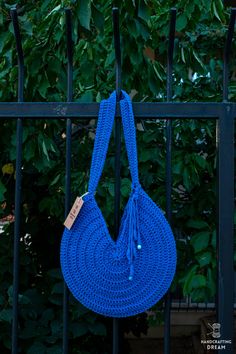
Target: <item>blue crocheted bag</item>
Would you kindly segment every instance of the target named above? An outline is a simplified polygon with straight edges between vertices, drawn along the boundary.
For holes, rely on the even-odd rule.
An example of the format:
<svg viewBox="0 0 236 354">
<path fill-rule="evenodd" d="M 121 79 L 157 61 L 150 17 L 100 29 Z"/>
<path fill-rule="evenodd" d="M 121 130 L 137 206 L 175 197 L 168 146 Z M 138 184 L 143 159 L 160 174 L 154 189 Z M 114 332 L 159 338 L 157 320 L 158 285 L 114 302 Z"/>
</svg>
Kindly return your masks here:
<svg viewBox="0 0 236 354">
<path fill-rule="evenodd" d="M 115 115 L 116 105 L 116 92 L 112 93 L 109 99 L 101 101 L 91 166 L 88 193 L 83 196 L 84 203 L 71 229 L 65 228 L 62 239 L 60 256 L 62 272 L 68 287 L 76 299 L 88 308 L 100 314 L 112 317 L 126 317 L 140 313 L 148 309 L 161 299 L 170 286 L 175 273 L 176 265 L 176 245 L 171 229 L 160 209 L 147 194 L 139 183 L 135 127 L 131 101 L 127 93 L 123 91 L 120 103 L 122 121 L 127 152 L 132 180 L 132 186 L 130 195 L 122 217 L 118 237 L 116 241 L 112 239 L 101 211 L 98 206 L 94 195 L 103 169 Z"/>
</svg>

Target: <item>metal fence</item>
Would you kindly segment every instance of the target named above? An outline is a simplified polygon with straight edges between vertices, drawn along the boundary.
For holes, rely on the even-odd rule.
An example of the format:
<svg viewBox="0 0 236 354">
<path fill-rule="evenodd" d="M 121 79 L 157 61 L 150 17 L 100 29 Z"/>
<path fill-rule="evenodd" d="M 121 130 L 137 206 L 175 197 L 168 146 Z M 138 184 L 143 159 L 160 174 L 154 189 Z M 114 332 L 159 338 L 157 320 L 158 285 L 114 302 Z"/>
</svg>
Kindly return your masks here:
<svg viewBox="0 0 236 354">
<path fill-rule="evenodd" d="M 234 278 L 233 259 L 233 225 L 234 203 L 234 119 L 236 115 L 236 103 L 228 102 L 228 77 L 230 53 L 236 15 L 236 9 L 232 8 L 231 13 L 224 53 L 223 92 L 223 101 L 219 103 L 198 102 L 194 103 L 177 103 L 171 102 L 172 92 L 172 75 L 176 12 L 175 8 L 170 10 L 170 20 L 169 43 L 167 61 L 167 103 L 133 103 L 135 117 L 148 120 L 158 118 L 166 121 L 166 142 L 167 146 L 166 163 L 166 206 L 167 218 L 171 224 L 171 184 L 172 119 L 214 119 L 216 123 L 217 135 L 218 185 L 217 194 L 218 214 L 217 219 L 217 260 L 218 268 L 216 309 L 217 315 L 217 320 L 221 325 L 221 339 L 233 339 L 233 330 L 234 326 L 233 313 L 233 289 L 232 282 Z M 0 119 L 16 119 L 17 126 L 15 204 L 14 243 L 13 288 L 12 354 L 18 353 L 18 301 L 19 279 L 19 247 L 20 237 L 21 195 L 22 136 L 24 119 L 30 118 L 39 119 L 58 119 L 65 120 L 66 128 L 66 144 L 65 215 L 67 215 L 71 205 L 70 195 L 72 120 L 78 118 L 86 120 L 93 118 L 97 119 L 99 104 L 95 103 L 72 103 L 73 97 L 72 81 L 73 77 L 72 56 L 73 47 L 71 13 L 70 9 L 65 9 L 66 23 L 67 53 L 67 102 L 24 102 L 24 58 L 16 9 L 12 9 L 11 13 L 18 57 L 18 102 L 0 102 Z M 121 128 L 120 111 L 117 104 L 115 128 L 115 141 L 116 145 L 115 164 L 115 230 L 118 235 L 120 216 L 119 206 L 120 202 L 120 166 Z M 119 32 L 119 19 L 118 8 L 113 8 L 113 17 L 114 39 L 116 62 L 116 86 L 117 96 L 119 99 L 121 87 L 121 56 Z M 68 318 L 69 300 L 67 288 L 64 284 L 63 317 L 63 354 L 71 352 L 68 343 Z M 164 349 L 165 354 L 170 353 L 170 330 L 171 294 L 168 293 L 165 300 Z M 119 323 L 117 319 L 113 319 L 113 346 L 111 350 L 113 354 L 119 354 Z M 233 354 L 233 344 L 228 346 L 224 352 Z"/>
</svg>

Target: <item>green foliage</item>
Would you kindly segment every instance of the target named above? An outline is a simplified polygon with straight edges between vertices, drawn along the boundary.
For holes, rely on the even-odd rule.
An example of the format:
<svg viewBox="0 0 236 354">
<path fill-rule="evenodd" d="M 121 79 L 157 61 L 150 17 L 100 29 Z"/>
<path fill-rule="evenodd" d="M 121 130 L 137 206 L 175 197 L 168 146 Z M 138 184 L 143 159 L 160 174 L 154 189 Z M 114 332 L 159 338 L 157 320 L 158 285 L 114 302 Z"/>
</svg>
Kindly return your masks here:
<svg viewBox="0 0 236 354">
<path fill-rule="evenodd" d="M 62 313 L 61 309 L 63 286 L 59 266 L 59 248 L 64 216 L 65 176 L 65 121 L 46 120 L 24 120 L 22 206 L 20 254 L 20 344 L 22 353 L 61 353 Z M 207 1 L 199 0 L 163 1 L 129 0 L 122 3 L 120 19 L 122 54 L 122 80 L 124 89 L 133 93 L 133 101 L 166 101 L 166 64 L 169 24 L 169 8 L 175 5 L 178 10 L 174 57 L 173 101 L 222 101 L 222 49 L 224 45 L 229 14 L 223 7 L 221 0 Z M 74 100 L 80 102 L 99 102 L 114 89 L 115 77 L 112 35 L 111 1 L 44 0 L 31 2 L 19 1 L 17 5 L 22 35 L 26 69 L 24 95 L 26 101 L 66 101 L 66 52 L 64 7 L 71 7 L 73 13 L 74 67 Z M 178 252 L 178 266 L 173 288 L 179 287 L 185 295 L 191 296 L 194 301 L 207 301 L 215 295 L 216 258 L 215 223 L 216 218 L 215 121 L 174 120 L 173 125 L 173 187 L 172 191 L 173 225 L 177 240 Z M 165 148 L 164 122 L 155 119 L 139 123 L 137 132 L 140 179 L 145 189 L 160 206 L 165 209 Z M 70 298 L 70 343 L 73 353 L 109 353 L 109 343 L 104 337 L 111 323 L 91 313 Z M 15 101 L 17 89 L 17 62 L 13 29 L 8 10 L 16 2 L 1 2 L 0 15 L 0 101 Z M 13 228 L 11 223 L 0 236 L 0 350 L 3 354 L 8 352 L 11 344 L 10 334 L 12 294 L 12 266 Z M 86 191 L 95 129 L 95 123 L 76 120 L 73 124 L 72 159 L 72 199 Z M 6 202 L 0 212 L 1 217 L 8 215 L 14 208 L 14 168 L 16 156 L 16 125 L 14 121 L 2 121 L 0 129 L 1 136 L 0 143 L 1 155 L 0 202 Z M 97 199 L 112 235 L 114 235 L 114 139 L 110 147 L 105 169 L 97 193 Z M 126 153 L 121 151 L 121 205 L 122 211 L 129 193 L 130 181 Z M 231 67 L 229 93 L 230 99 L 235 100 L 235 67 Z"/>
</svg>

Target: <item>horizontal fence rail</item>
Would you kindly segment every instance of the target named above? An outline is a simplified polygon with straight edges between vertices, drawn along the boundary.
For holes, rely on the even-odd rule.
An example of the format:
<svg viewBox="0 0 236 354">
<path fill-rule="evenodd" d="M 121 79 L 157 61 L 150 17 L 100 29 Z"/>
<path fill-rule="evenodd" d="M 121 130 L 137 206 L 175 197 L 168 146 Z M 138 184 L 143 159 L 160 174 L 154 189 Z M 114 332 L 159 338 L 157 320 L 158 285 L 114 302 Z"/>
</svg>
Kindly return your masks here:
<svg viewBox="0 0 236 354">
<path fill-rule="evenodd" d="M 171 203 L 172 177 L 171 173 L 172 145 L 172 120 L 179 119 L 183 120 L 190 119 L 202 120 L 209 119 L 216 121 L 217 135 L 217 149 L 218 173 L 217 178 L 218 182 L 217 193 L 218 198 L 217 255 L 218 274 L 217 285 L 217 299 L 216 304 L 217 320 L 221 325 L 222 339 L 233 339 L 233 288 L 232 283 L 234 278 L 233 259 L 233 225 L 234 203 L 234 129 L 236 113 L 236 103 L 228 102 L 228 82 L 230 53 L 236 17 L 236 9 L 232 9 L 224 51 L 223 86 L 223 102 L 171 102 L 174 43 L 176 19 L 176 9 L 170 9 L 169 43 L 167 57 L 167 102 L 144 103 L 133 103 L 134 114 L 136 119 L 149 120 L 166 120 L 166 213 L 170 224 L 172 214 Z M 72 120 L 77 119 L 87 120 L 91 118 L 97 119 L 99 107 L 99 103 L 83 103 L 73 102 L 73 63 L 72 18 L 70 9 L 65 9 L 66 25 L 67 63 L 67 102 L 23 102 L 24 74 L 24 59 L 16 9 L 12 9 L 11 13 L 18 57 L 18 102 L 0 102 L 0 121 L 16 119 L 17 142 L 15 201 L 14 249 L 13 280 L 13 312 L 12 335 L 12 354 L 17 354 L 19 350 L 18 339 L 18 316 L 19 268 L 20 219 L 21 205 L 21 195 L 22 137 L 25 119 L 66 119 L 65 201 L 65 215 L 67 215 L 71 205 L 71 154 L 72 132 Z M 115 142 L 116 146 L 115 161 L 115 208 L 114 217 L 116 234 L 118 234 L 120 219 L 120 169 L 121 131 L 120 108 L 117 103 L 115 130 Z M 119 12 L 117 8 L 113 8 L 113 27 L 116 68 L 116 88 L 117 100 L 119 101 L 121 89 L 121 56 L 119 26 Z M 62 346 L 63 354 L 71 352 L 68 341 L 69 305 L 69 291 L 64 283 L 63 310 L 63 342 Z M 165 325 L 164 354 L 170 354 L 171 294 L 168 292 L 165 303 Z M 112 354 L 122 353 L 122 341 L 119 332 L 119 323 L 118 319 L 113 319 L 113 337 Z M 224 353 L 233 354 L 233 343 L 225 348 Z"/>
<path fill-rule="evenodd" d="M 153 103 L 138 103 L 134 102 L 133 107 L 135 118 L 150 119 L 167 119 L 177 119 L 182 118 L 187 119 L 192 118 L 217 119 L 221 114 L 230 113 L 235 119 L 236 115 L 236 103 L 230 102 L 209 103 L 207 102 L 194 102 L 178 103 L 174 102 L 170 103 L 163 102 Z M 9 118 L 15 119 L 16 117 L 37 119 L 39 118 L 43 119 L 68 118 L 80 119 L 97 118 L 99 107 L 99 103 L 56 102 L 24 102 L 20 103 L 14 102 L 9 103 L 1 102 L 0 105 L 0 119 Z M 120 109 L 118 104 L 116 118 L 120 117 Z"/>
</svg>

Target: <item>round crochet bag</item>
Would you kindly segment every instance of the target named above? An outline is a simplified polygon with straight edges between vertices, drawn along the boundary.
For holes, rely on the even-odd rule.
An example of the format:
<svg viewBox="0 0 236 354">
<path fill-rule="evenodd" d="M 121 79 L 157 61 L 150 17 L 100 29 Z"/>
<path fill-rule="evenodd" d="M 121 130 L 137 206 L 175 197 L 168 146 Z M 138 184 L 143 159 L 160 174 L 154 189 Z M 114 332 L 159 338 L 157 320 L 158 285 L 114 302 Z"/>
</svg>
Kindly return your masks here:
<svg viewBox="0 0 236 354">
<path fill-rule="evenodd" d="M 116 241 L 112 239 L 101 211 L 98 206 L 94 195 L 103 169 L 115 115 L 116 105 L 116 92 L 112 93 L 109 99 L 101 101 L 91 166 L 88 191 L 83 197 L 83 205 L 70 230 L 65 228 L 61 243 L 60 261 L 63 275 L 68 287 L 76 299 L 88 308 L 102 315 L 113 317 L 126 317 L 140 313 L 148 309 L 161 299 L 170 286 L 175 273 L 176 265 L 176 250 L 175 241 L 170 227 L 161 210 L 147 194 L 139 183 L 135 127 L 131 101 L 127 93 L 122 90 L 120 104 L 123 128 L 132 181 L 131 192 L 122 217 L 118 237 Z"/>
</svg>

